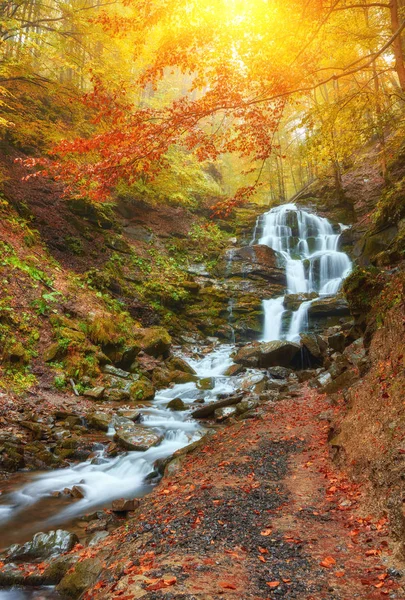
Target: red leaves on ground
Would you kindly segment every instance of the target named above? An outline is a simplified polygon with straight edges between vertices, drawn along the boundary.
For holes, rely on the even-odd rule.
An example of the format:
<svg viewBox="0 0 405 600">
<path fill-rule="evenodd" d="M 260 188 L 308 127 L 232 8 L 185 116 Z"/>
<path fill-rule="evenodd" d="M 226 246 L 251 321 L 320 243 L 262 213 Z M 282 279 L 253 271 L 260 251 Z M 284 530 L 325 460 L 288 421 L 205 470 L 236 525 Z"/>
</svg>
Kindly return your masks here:
<svg viewBox="0 0 405 600">
<path fill-rule="evenodd" d="M 327 556 L 321 561 L 320 565 L 325 568 L 330 568 L 336 564 L 336 560 L 332 557 L 331 556 Z"/>
<path fill-rule="evenodd" d="M 154 591 L 169 587 L 176 584 L 177 582 L 177 578 L 175 577 L 170 577 L 172 578 L 164 579 L 160 579 L 156 581 L 156 582 L 149 585 L 145 588 L 148 591 Z"/>
<path fill-rule="evenodd" d="M 234 584 L 230 582 L 222 581 L 223 582 L 219 582 L 219 586 L 224 589 L 236 590 L 238 588 Z"/>
</svg>

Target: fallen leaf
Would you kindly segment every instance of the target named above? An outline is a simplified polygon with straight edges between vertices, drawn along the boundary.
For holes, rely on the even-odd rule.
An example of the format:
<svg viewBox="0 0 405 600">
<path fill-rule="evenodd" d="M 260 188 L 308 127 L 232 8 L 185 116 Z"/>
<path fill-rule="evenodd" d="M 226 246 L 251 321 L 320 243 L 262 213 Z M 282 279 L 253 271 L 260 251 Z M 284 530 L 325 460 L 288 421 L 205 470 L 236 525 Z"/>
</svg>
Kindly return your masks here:
<svg viewBox="0 0 405 600">
<path fill-rule="evenodd" d="M 336 564 L 336 560 L 332 557 L 330 556 L 326 556 L 320 564 L 322 567 L 326 568 L 330 568 Z"/>
<path fill-rule="evenodd" d="M 268 528 L 261 531 L 261 535 L 263 536 L 267 536 L 271 535 L 272 531 L 272 529 Z"/>
<path fill-rule="evenodd" d="M 266 586 L 267 585 L 271 588 L 273 589 L 278 587 L 280 585 L 280 581 L 273 581 L 271 582 L 266 582 Z"/>
</svg>

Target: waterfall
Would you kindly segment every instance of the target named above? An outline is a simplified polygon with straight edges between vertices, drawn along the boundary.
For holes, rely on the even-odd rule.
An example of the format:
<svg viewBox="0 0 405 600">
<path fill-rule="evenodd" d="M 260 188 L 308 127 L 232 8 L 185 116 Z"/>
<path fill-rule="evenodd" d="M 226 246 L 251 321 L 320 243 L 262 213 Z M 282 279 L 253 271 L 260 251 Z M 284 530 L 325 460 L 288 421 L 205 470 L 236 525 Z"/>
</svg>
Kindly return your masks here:
<svg viewBox="0 0 405 600">
<path fill-rule="evenodd" d="M 268 246 L 278 253 L 280 260 L 286 269 L 287 287 L 287 294 L 303 294 L 315 292 L 319 297 L 329 296 L 337 293 L 344 279 L 350 272 L 352 264 L 349 257 L 338 249 L 340 234 L 347 227 L 339 224 L 335 228 L 327 219 L 297 208 L 295 204 L 290 203 L 273 208 L 262 217 L 262 236 L 257 243 Z M 303 302 L 293 314 L 288 330 L 283 334 L 284 296 L 263 301 L 264 317 L 263 341 L 267 341 L 284 338 L 291 341 L 299 341 L 299 333 L 306 330 L 308 326 L 308 310 L 313 300 Z M 255 239 L 258 226 L 258 220 L 253 235 Z"/>
</svg>

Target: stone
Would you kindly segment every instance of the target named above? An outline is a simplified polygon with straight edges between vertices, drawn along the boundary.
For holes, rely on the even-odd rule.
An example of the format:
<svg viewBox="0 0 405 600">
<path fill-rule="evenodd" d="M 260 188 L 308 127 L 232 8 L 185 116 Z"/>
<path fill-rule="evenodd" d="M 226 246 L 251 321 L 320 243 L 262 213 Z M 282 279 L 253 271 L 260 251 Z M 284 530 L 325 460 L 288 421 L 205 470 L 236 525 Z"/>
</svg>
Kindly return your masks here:
<svg viewBox="0 0 405 600">
<path fill-rule="evenodd" d="M 219 408 L 215 410 L 214 415 L 217 421 L 221 422 L 229 418 L 234 415 L 235 415 L 236 411 L 236 407 L 234 406 L 229 406 L 225 407 Z"/>
<path fill-rule="evenodd" d="M 109 424 L 111 420 L 111 416 L 105 413 L 97 411 L 92 413 L 87 414 L 86 418 L 89 426 L 95 429 L 107 432 L 109 427 Z"/>
<path fill-rule="evenodd" d="M 74 555 L 68 555 L 59 557 L 51 561 L 49 565 L 46 568 L 43 574 L 44 579 L 43 584 L 50 585 L 57 585 L 65 575 L 68 571 L 77 561 L 78 556 Z"/>
<path fill-rule="evenodd" d="M 145 451 L 154 446 L 158 445 L 162 440 L 164 436 L 154 432 L 148 428 L 136 425 L 131 421 L 122 417 L 119 417 L 114 419 L 115 434 L 114 439 L 120 446 L 127 450 L 134 451 Z"/>
<path fill-rule="evenodd" d="M 117 411 L 118 416 L 121 416 L 131 420 L 131 421 L 135 422 L 139 420 L 141 414 L 139 410 L 133 409 L 121 409 Z"/>
<path fill-rule="evenodd" d="M 76 485 L 72 487 L 70 493 L 72 497 L 77 499 L 81 499 L 85 497 L 85 493 L 83 488 L 80 486 Z"/>
<path fill-rule="evenodd" d="M 240 394 L 239 395 L 233 396 L 210 403 L 203 406 L 193 411 L 191 416 L 198 419 L 203 418 L 207 418 L 214 415 L 216 409 L 235 405 L 239 403 L 242 399 L 244 395 Z"/>
<path fill-rule="evenodd" d="M 330 297 L 320 298 L 312 302 L 308 309 L 308 313 L 309 317 L 317 317 L 340 316 L 350 315 L 349 307 L 347 301 L 342 297 L 337 296 L 335 297 Z"/>
<path fill-rule="evenodd" d="M 6 552 L 6 556 L 7 562 L 17 561 L 17 562 L 41 560 L 45 560 L 53 556 L 70 551 L 79 541 L 77 536 L 73 533 L 62 530 L 57 530 L 46 533 L 40 532 L 34 535 L 33 539 L 21 545 L 16 544 L 10 547 Z"/>
<path fill-rule="evenodd" d="M 196 387 L 201 390 L 211 390 L 215 387 L 215 382 L 214 378 L 208 377 L 207 378 L 203 378 L 199 379 L 196 383 Z"/>
<path fill-rule="evenodd" d="M 138 508 L 140 503 L 138 499 L 129 499 L 122 498 L 112 501 L 112 511 L 117 512 L 130 512 L 134 511 Z"/>
<path fill-rule="evenodd" d="M 235 364 L 233 365 L 232 365 L 225 371 L 224 375 L 230 377 L 235 376 L 245 371 L 245 367 L 242 366 L 244 365 Z"/>
<path fill-rule="evenodd" d="M 130 397 L 131 401 L 137 402 L 142 401 L 148 401 L 153 399 L 155 395 L 155 389 L 151 382 L 146 378 L 140 378 L 139 380 L 134 382 L 130 387 Z"/>
<path fill-rule="evenodd" d="M 238 352 L 234 358 L 234 362 L 241 364 L 247 367 L 256 368 L 266 368 L 276 366 L 281 366 L 288 367 L 292 365 L 297 357 L 300 353 L 300 346 L 292 342 L 278 340 L 280 341 L 274 341 L 262 343 L 255 343 L 242 347 Z"/>
<path fill-rule="evenodd" d="M 346 370 L 343 372 L 334 379 L 323 386 L 323 390 L 325 393 L 332 394 L 344 388 L 350 387 L 354 383 L 358 380 L 359 376 L 357 372 L 353 370 Z"/>
<path fill-rule="evenodd" d="M 89 547 L 95 547 L 99 546 L 99 544 L 107 538 L 108 538 L 110 534 L 106 531 L 99 531 L 94 534 L 89 541 L 88 544 Z"/>
<path fill-rule="evenodd" d="M 68 598 L 74 600 L 78 600 L 86 590 L 94 585 L 103 568 L 103 564 L 101 560 L 97 558 L 89 558 L 80 562 L 76 562 L 73 572 L 68 572 L 62 579 L 56 589 L 64 598 Z"/>
<path fill-rule="evenodd" d="M 270 367 L 267 372 L 269 376 L 273 379 L 280 379 L 284 380 L 288 378 L 293 372 L 293 370 L 285 367 L 276 366 L 274 367 Z"/>
<path fill-rule="evenodd" d="M 153 370 L 152 382 L 155 387 L 159 389 L 168 387 L 172 381 L 172 373 L 169 369 L 165 368 L 158 367 Z"/>
<path fill-rule="evenodd" d="M 43 360 L 46 362 L 51 362 L 55 360 L 61 356 L 63 354 L 61 350 L 60 346 L 58 342 L 55 342 L 48 346 L 43 353 Z"/>
<path fill-rule="evenodd" d="M 138 329 L 134 331 L 134 338 L 140 345 L 143 352 L 152 356 L 157 357 L 161 356 L 167 359 L 172 341 L 168 331 L 162 327 L 151 327 L 149 328 Z"/>
<path fill-rule="evenodd" d="M 171 370 L 176 371 L 180 371 L 194 375 L 196 375 L 196 372 L 186 361 L 179 357 L 175 356 L 166 361 L 166 363 L 167 367 Z"/>
<path fill-rule="evenodd" d="M 269 283 L 277 284 L 282 287 L 286 287 L 286 279 L 285 270 L 279 267 L 278 262 L 277 253 L 269 247 L 265 245 L 254 245 L 232 250 L 231 260 L 225 265 L 225 277 L 238 277 L 252 279 L 262 279 Z"/>
<path fill-rule="evenodd" d="M 83 395 L 90 398 L 97 400 L 101 399 L 103 396 L 105 391 L 105 387 L 101 386 L 96 386 L 96 387 L 86 390 Z"/>
<path fill-rule="evenodd" d="M 285 295 L 283 305 L 286 310 L 296 311 L 300 306 L 303 302 L 317 298 L 317 293 L 311 292 L 312 293 L 307 293 L 289 294 Z"/>
<path fill-rule="evenodd" d="M 247 375 L 240 379 L 240 389 L 246 391 L 255 393 L 259 393 L 264 392 L 267 386 L 268 380 L 267 376 L 260 372 L 258 373 L 251 373 Z"/>
<path fill-rule="evenodd" d="M 178 371 L 173 371 L 171 374 L 171 382 L 177 384 L 187 383 L 192 382 L 197 382 L 198 380 L 197 376 L 190 373 L 177 370 Z"/>
<path fill-rule="evenodd" d="M 239 403 L 235 406 L 236 412 L 238 416 L 249 411 L 253 410 L 259 405 L 258 401 L 253 400 L 249 400 L 247 399 Z"/>
<path fill-rule="evenodd" d="M 179 398 L 175 398 L 167 404 L 167 408 L 173 411 L 183 411 L 187 410 L 187 406 L 183 401 L 183 400 Z"/>
<path fill-rule="evenodd" d="M 108 374 L 118 378 L 127 379 L 130 377 L 130 373 L 122 369 L 107 364 L 102 369 L 105 374 Z"/>
<path fill-rule="evenodd" d="M 327 345 L 322 338 L 318 335 L 314 333 L 300 333 L 301 345 L 306 348 L 309 353 L 311 358 L 318 359 L 318 364 L 322 364 L 323 360 L 327 347 Z"/>
<path fill-rule="evenodd" d="M 335 351 L 341 353 L 344 351 L 346 343 L 346 339 L 345 335 L 341 332 L 338 332 L 328 337 L 328 343 L 330 348 Z"/>
<path fill-rule="evenodd" d="M 104 399 L 117 402 L 125 402 L 130 400 L 130 391 L 126 389 L 120 388 L 110 387 L 112 388 L 106 388 L 104 392 Z"/>
</svg>

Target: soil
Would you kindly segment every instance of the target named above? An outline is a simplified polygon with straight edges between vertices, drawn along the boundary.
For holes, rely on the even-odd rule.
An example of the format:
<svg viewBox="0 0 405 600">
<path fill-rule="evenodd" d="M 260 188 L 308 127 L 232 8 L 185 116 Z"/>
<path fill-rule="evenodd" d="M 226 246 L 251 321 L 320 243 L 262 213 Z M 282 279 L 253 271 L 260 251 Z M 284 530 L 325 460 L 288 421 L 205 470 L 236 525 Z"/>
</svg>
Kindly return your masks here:
<svg viewBox="0 0 405 600">
<path fill-rule="evenodd" d="M 224 597 L 258 600 L 282 598 L 306 600 L 399 599 L 405 597 L 401 572 L 394 569 L 386 517 L 372 518 L 365 511 L 363 489 L 347 480 L 344 474 L 335 470 L 329 456 L 327 443 L 330 427 L 322 413 L 341 410 L 315 391 L 304 388 L 302 394 L 262 406 L 253 418 L 233 425 L 218 433 L 189 457 L 178 472 L 164 479 L 151 495 L 143 499 L 139 510 L 124 528 L 116 530 L 105 546 L 92 553 L 108 553 L 107 565 L 94 588 L 87 592 L 86 599 L 134 598 L 175 600 L 214 599 Z M 90 555 L 84 549 L 83 559 Z"/>
</svg>

